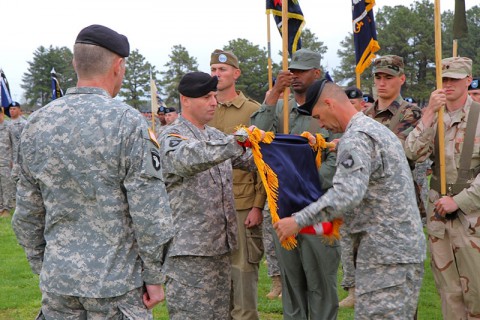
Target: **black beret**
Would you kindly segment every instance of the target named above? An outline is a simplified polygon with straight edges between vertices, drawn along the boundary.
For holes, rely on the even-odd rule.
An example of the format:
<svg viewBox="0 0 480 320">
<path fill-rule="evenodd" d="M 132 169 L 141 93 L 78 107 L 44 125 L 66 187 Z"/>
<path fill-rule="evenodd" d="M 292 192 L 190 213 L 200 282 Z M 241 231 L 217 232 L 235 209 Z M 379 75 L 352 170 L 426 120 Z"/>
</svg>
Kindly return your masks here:
<svg viewBox="0 0 480 320">
<path fill-rule="evenodd" d="M 358 88 L 354 86 L 352 86 L 345 89 L 345 93 L 346 93 L 349 99 L 355 99 L 362 98 L 363 100 L 363 95 L 362 91 Z"/>
<path fill-rule="evenodd" d="M 157 111 L 157 114 L 164 113 L 165 113 L 167 108 L 163 106 L 160 106 Z"/>
<path fill-rule="evenodd" d="M 468 91 L 473 90 L 475 90 L 480 89 L 480 84 L 479 86 L 480 82 L 479 84 L 480 80 L 480 78 L 476 77 L 475 76 L 472 80 L 472 81 L 468 88 Z"/>
<path fill-rule="evenodd" d="M 366 102 L 373 103 L 375 102 L 374 97 L 369 94 L 364 94 L 363 96 L 363 100 Z"/>
<path fill-rule="evenodd" d="M 14 101 L 12 101 L 9 105 L 8 107 L 21 107 L 21 106 L 18 102 Z"/>
<path fill-rule="evenodd" d="M 165 114 L 173 112 L 176 112 L 176 108 L 174 107 L 168 107 L 170 108 L 166 108 L 165 113 Z"/>
<path fill-rule="evenodd" d="M 328 80 L 324 78 L 320 80 L 316 80 L 307 90 L 306 96 L 306 100 L 304 104 L 298 107 L 299 111 L 303 114 L 308 115 L 312 115 L 312 110 L 320 97 L 326 82 L 332 82 Z"/>
<path fill-rule="evenodd" d="M 107 27 L 100 25 L 91 25 L 81 30 L 76 39 L 75 43 L 79 43 L 95 45 L 100 46 L 109 50 L 117 54 L 122 57 L 129 57 L 129 43 L 127 37 Z"/>
<path fill-rule="evenodd" d="M 191 72 L 184 75 L 180 81 L 178 88 L 179 92 L 186 97 L 195 98 L 201 97 L 206 95 L 212 91 L 217 91 L 218 78 L 215 76 L 213 77 L 206 73 L 202 72 Z"/>
</svg>

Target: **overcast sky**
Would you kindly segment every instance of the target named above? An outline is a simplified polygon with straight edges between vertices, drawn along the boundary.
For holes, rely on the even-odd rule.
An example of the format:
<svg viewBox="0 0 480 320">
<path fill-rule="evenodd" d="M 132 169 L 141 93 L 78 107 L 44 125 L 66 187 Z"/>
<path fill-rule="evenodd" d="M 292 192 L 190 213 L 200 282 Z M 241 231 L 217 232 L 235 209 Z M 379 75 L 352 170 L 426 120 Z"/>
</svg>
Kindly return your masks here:
<svg viewBox="0 0 480 320">
<path fill-rule="evenodd" d="M 261 47 L 267 47 L 267 21 L 264 0 L 130 0 L 85 0 L 79 1 L 57 0 L 4 0 L 1 5 L 1 35 L 0 66 L 4 71 L 8 79 L 14 100 L 23 102 L 23 92 L 20 87 L 22 76 L 28 69 L 27 61 L 33 61 L 33 53 L 40 46 L 69 47 L 72 51 L 75 38 L 81 29 L 92 24 L 101 24 L 109 27 L 128 37 L 131 49 L 138 49 L 143 56 L 159 70 L 164 70 L 173 46 L 180 44 L 185 47 L 189 54 L 197 59 L 201 71 L 209 72 L 209 64 L 210 54 L 213 50 L 227 45 L 229 40 L 243 38 Z M 336 55 L 340 43 L 352 29 L 351 22 L 351 0 L 299 0 L 306 22 L 305 28 L 309 29 L 329 48 L 322 63 L 330 71 L 339 65 L 339 60 Z M 279 62 L 281 58 L 277 54 L 281 47 L 281 38 L 271 18 L 271 39 L 272 57 L 275 62 Z M 410 5 L 414 0 L 376 0 L 375 13 L 381 6 Z M 439 2 L 441 11 L 454 10 L 454 0 L 444 0 Z M 466 0 L 467 9 L 477 4 L 477 0 Z"/>
</svg>

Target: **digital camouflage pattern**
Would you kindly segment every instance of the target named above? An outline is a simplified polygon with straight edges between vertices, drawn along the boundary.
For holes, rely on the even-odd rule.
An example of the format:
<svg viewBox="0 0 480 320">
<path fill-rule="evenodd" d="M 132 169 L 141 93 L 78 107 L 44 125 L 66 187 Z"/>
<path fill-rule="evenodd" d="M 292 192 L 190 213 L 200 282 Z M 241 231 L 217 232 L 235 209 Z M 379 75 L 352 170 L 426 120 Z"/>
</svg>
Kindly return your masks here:
<svg viewBox="0 0 480 320">
<path fill-rule="evenodd" d="M 427 218 L 427 228 L 432 259 L 432 269 L 438 290 L 442 300 L 442 312 L 445 319 L 455 319 L 480 318 L 480 278 L 478 272 L 480 265 L 480 177 L 478 173 L 480 166 L 480 122 L 477 122 L 473 153 L 471 157 L 469 187 L 464 189 L 459 194 L 450 194 L 447 187 L 447 192 L 454 200 L 460 209 L 456 218 L 449 220 L 434 216 L 434 202 L 440 198 L 439 190 L 431 189 L 428 195 Z M 445 158 L 445 176 L 447 185 L 457 182 L 460 158 L 466 130 L 468 117 L 473 100 L 468 95 L 464 107 L 452 113 L 444 112 Z M 408 137 L 406 141 L 407 155 L 419 162 L 434 158 L 434 141 L 436 133 L 438 120 L 436 119 L 431 127 L 426 127 L 421 121 Z M 439 179 L 433 170 L 432 179 Z"/>
<path fill-rule="evenodd" d="M 321 198 L 296 214 L 295 219 L 299 226 L 303 227 L 323 221 L 330 221 L 337 216 L 356 207 L 361 213 L 352 218 L 348 226 L 350 233 L 361 234 L 357 263 L 378 264 L 411 263 L 419 263 L 424 260 L 426 247 L 420 218 L 416 204 L 412 176 L 404 153 L 399 140 L 384 126 L 358 112 L 352 119 L 337 147 L 337 170 L 333 180 L 334 184 Z M 379 219 L 379 214 L 384 219 Z"/>
<path fill-rule="evenodd" d="M 15 188 L 13 181 L 11 177 L 11 166 L 13 159 L 12 146 L 9 134 L 8 128 L 9 122 L 3 121 L 5 122 L 0 123 L 0 213 L 4 210 L 10 211 L 13 207 Z"/>
<path fill-rule="evenodd" d="M 346 230 L 354 236 L 358 237 L 359 243 L 355 278 L 357 295 L 375 291 L 390 286 L 387 279 L 375 273 L 360 273 L 361 269 L 374 269 L 378 265 L 422 264 L 425 258 L 426 246 L 421 222 L 415 199 L 415 194 L 411 172 L 399 139 L 385 126 L 359 112 L 351 120 L 343 136 L 338 145 L 337 168 L 332 187 L 317 201 L 295 214 L 294 218 L 301 228 L 322 221 L 330 221 L 346 212 L 355 214 L 344 221 Z M 367 309 L 374 303 L 378 309 L 383 304 L 389 304 L 389 301 L 376 300 L 368 302 Z M 404 275 L 396 280 L 405 283 L 406 279 Z M 421 277 L 414 279 L 420 285 Z M 416 306 L 416 300 L 410 302 Z M 390 307 L 385 305 L 386 310 Z"/>
<path fill-rule="evenodd" d="M 12 173 L 12 179 L 16 182 L 18 181 L 18 177 L 20 169 L 18 165 L 19 161 L 19 149 L 20 137 L 23 129 L 27 122 L 27 120 L 21 116 L 16 119 L 11 119 L 8 126 L 12 148 L 12 156 L 13 160 Z"/>
<path fill-rule="evenodd" d="M 263 208 L 266 200 L 266 194 L 259 172 L 250 172 L 238 169 L 233 169 L 233 182 L 234 204 L 237 214 L 238 240 L 238 249 L 232 252 L 232 278 L 233 308 L 230 314 L 234 320 L 240 320 L 244 319 L 251 320 L 258 319 L 257 302 L 258 289 L 257 291 L 259 263 L 264 253 L 262 223 L 246 229 L 245 222 L 250 211 L 254 208 Z M 230 101 L 223 103 L 218 103 L 213 119 L 207 124 L 227 134 L 232 134 L 241 125 L 249 127 L 250 123 L 250 115 L 260 107 L 259 103 L 245 96 L 242 92 L 237 90 L 237 97 Z M 216 50 L 212 54 L 212 62 L 222 63 L 218 61 L 219 55 L 224 54 L 227 59 L 224 63 L 232 66 L 236 58 L 232 53 Z"/>
<path fill-rule="evenodd" d="M 170 320 L 225 319 L 231 319 L 230 314 L 231 266 L 229 253 L 212 257 L 200 256 L 183 256 L 171 257 L 167 259 L 166 266 L 168 276 L 166 283 L 167 305 Z"/>
<path fill-rule="evenodd" d="M 228 319 L 230 307 L 231 269 L 230 253 L 237 248 L 237 219 L 234 204 L 232 167 L 252 171 L 256 170 L 251 151 L 244 153 L 244 149 L 237 143 L 233 135 L 227 135 L 216 129 L 208 126 L 201 130 L 181 116 L 174 123 L 166 127 L 161 136 L 160 145 L 163 175 L 169 195 L 175 229 L 175 233 L 166 262 L 167 290 L 166 290 L 169 312 L 172 319 L 212 319 L 212 314 L 219 314 L 218 319 Z"/>
<path fill-rule="evenodd" d="M 122 102 L 111 98 L 106 91 L 98 88 L 69 88 L 65 96 L 55 100 L 32 114 L 23 132 L 20 146 L 22 162 L 20 179 L 17 188 L 17 205 L 12 224 L 19 243 L 23 246 L 33 272 L 40 275 L 41 291 L 64 295 L 94 298 L 116 297 L 146 284 L 161 284 L 163 279 L 162 266 L 167 242 L 171 239 L 173 232 L 167 194 L 161 178 L 159 153 L 154 141 L 149 137 L 146 121 L 139 112 Z"/>
<path fill-rule="evenodd" d="M 143 287 L 139 287 L 124 294 L 117 297 L 97 299 L 58 295 L 47 292 L 42 293 L 42 309 L 35 320 L 59 319 L 66 320 L 91 319 L 91 320 L 112 319 L 147 320 L 153 319 L 152 312 L 144 307 L 142 296 L 145 291 Z M 62 312 L 66 306 L 69 306 L 69 314 Z"/>
<path fill-rule="evenodd" d="M 163 176 L 170 199 L 175 229 L 176 233 L 169 251 L 170 256 L 186 255 L 203 256 L 215 256 L 227 253 L 237 247 L 237 226 L 232 187 L 232 167 L 241 168 L 252 171 L 256 169 L 251 152 L 244 153 L 243 149 L 235 140 L 234 135 L 227 135 L 216 129 L 208 126 L 202 131 L 183 117 L 179 118 L 178 123 L 167 126 L 164 131 L 159 142 Z"/>
<path fill-rule="evenodd" d="M 276 234 L 273 228 L 271 215 L 267 202 L 262 212 L 263 216 L 263 221 L 262 225 L 263 229 L 263 238 L 265 254 L 266 259 L 267 263 L 267 274 L 269 277 L 278 276 L 280 275 L 280 271 L 279 262 L 276 255 L 275 251 L 275 247 L 273 238 Z"/>
</svg>

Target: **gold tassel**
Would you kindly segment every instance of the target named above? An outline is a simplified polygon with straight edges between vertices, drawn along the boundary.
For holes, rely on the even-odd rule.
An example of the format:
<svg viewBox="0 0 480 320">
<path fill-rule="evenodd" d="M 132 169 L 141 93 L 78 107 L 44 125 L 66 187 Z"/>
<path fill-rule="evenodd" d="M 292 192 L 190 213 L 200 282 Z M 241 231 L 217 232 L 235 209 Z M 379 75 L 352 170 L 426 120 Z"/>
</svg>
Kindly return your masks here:
<svg viewBox="0 0 480 320">
<path fill-rule="evenodd" d="M 278 178 L 276 174 L 269 165 L 264 162 L 261 152 L 260 141 L 266 144 L 270 144 L 274 139 L 276 135 L 272 132 L 265 132 L 264 138 L 262 138 L 260 129 L 256 128 L 252 131 L 245 126 L 239 126 L 235 128 L 235 130 L 244 129 L 248 134 L 248 138 L 251 144 L 252 154 L 267 194 L 267 198 L 272 219 L 272 224 L 274 224 L 280 220 L 278 213 L 278 191 L 279 185 Z M 314 144 L 309 143 L 313 150 L 317 151 L 316 162 L 317 169 L 321 166 L 321 150 L 328 147 L 334 147 L 334 143 L 327 143 L 321 134 L 316 134 L 316 143 Z M 295 248 L 297 244 L 296 236 L 290 236 L 280 244 L 287 250 L 291 250 Z M 332 242 L 339 238 L 339 228 L 341 224 L 341 218 L 340 223 L 332 221 L 334 228 L 332 234 L 327 237 L 327 241 Z M 312 133 L 305 132 L 300 135 L 306 138 Z"/>
</svg>

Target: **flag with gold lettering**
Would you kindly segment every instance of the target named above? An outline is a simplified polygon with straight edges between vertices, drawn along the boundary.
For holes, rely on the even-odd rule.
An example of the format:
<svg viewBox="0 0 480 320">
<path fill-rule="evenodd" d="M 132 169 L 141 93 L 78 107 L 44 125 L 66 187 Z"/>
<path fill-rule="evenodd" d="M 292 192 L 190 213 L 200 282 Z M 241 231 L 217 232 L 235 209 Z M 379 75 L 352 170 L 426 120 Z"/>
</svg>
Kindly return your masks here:
<svg viewBox="0 0 480 320">
<path fill-rule="evenodd" d="M 375 4 L 375 0 L 352 0 L 352 23 L 354 40 L 356 63 L 355 73 L 359 74 L 363 73 L 365 69 L 369 67 L 372 61 L 375 57 L 375 53 L 380 49 L 379 43 L 378 43 L 373 11 L 373 7 Z"/>
<path fill-rule="evenodd" d="M 296 50 L 301 49 L 301 33 L 305 23 L 304 17 L 298 1 L 299 0 L 288 0 L 288 49 L 290 57 Z M 282 0 L 266 0 L 266 10 L 267 14 L 273 14 L 277 27 L 282 36 Z"/>
</svg>

